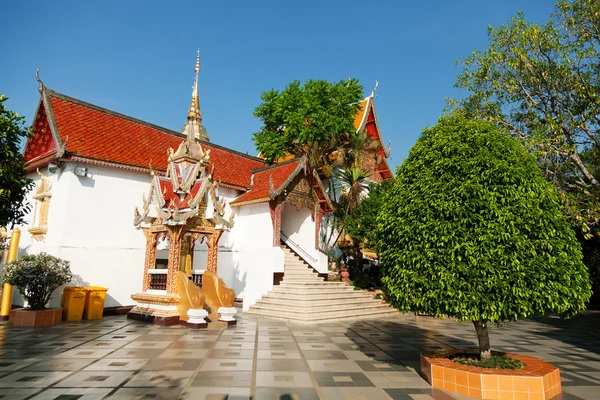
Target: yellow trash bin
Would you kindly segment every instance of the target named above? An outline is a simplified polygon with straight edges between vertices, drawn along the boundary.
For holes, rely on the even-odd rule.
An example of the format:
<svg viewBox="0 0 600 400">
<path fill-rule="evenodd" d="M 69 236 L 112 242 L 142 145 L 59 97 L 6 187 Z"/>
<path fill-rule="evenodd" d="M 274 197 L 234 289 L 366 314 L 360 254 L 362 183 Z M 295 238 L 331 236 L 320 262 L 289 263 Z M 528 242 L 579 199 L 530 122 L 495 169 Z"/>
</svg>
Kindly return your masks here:
<svg viewBox="0 0 600 400">
<path fill-rule="evenodd" d="M 88 286 L 84 288 L 87 292 L 85 303 L 84 314 L 83 313 L 84 319 L 89 320 L 100 319 L 102 318 L 106 292 L 108 289 L 103 287 L 97 286 Z"/>
<path fill-rule="evenodd" d="M 81 321 L 86 300 L 86 288 L 74 286 L 69 286 L 64 288 L 63 294 L 61 300 L 61 307 L 63 310 L 63 320 L 70 321 Z"/>
</svg>

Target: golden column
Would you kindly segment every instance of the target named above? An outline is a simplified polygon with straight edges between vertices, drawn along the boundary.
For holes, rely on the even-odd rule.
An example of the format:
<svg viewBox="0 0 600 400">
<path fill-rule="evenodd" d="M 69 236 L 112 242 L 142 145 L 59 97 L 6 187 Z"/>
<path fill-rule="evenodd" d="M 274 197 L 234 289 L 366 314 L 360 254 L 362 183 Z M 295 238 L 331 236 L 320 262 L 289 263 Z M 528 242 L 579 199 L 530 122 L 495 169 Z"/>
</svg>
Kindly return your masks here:
<svg viewBox="0 0 600 400">
<path fill-rule="evenodd" d="M 12 303 L 12 292 L 13 294 L 12 286 L 7 283 L 4 283 L 3 287 L 1 304 L 0 311 L 0 320 L 8 320 Z M 18 249 L 20 237 L 21 232 L 19 228 L 15 228 L 12 232 L 7 262 L 8 263 L 17 259 L 18 253 Z"/>
</svg>

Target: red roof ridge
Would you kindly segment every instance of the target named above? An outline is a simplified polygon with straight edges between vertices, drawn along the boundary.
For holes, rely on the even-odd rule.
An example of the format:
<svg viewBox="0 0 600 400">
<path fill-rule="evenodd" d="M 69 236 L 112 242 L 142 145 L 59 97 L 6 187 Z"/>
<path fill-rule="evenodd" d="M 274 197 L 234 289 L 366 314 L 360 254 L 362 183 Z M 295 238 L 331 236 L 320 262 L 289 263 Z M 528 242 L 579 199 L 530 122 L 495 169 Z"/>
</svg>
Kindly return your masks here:
<svg viewBox="0 0 600 400">
<path fill-rule="evenodd" d="M 301 156 L 299 157 L 298 157 L 281 162 L 272 164 L 271 165 L 267 165 L 263 167 L 257 168 L 253 170 L 252 171 L 253 174 L 259 172 L 265 171 L 266 170 L 283 166 L 290 163 L 295 162 L 302 160 L 305 156 Z"/>
<path fill-rule="evenodd" d="M 79 105 L 88 108 L 114 116 L 131 122 L 140 124 L 163 132 L 182 139 L 186 139 L 186 136 L 179 132 L 133 117 L 105 108 L 84 101 L 55 91 L 44 86 L 44 90 L 50 97 L 56 97 L 65 101 L 71 102 Z M 254 156 L 207 141 L 198 139 L 195 139 L 204 146 L 213 147 L 239 155 L 254 161 L 258 161 L 264 164 L 264 160 Z"/>
</svg>

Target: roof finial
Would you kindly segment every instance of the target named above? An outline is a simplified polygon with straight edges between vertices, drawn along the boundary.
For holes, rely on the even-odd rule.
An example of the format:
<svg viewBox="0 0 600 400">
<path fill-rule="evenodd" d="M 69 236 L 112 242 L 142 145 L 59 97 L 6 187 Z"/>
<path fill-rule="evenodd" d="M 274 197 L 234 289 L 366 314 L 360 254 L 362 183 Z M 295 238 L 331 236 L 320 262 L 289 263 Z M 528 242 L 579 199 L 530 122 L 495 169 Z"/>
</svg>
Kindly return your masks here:
<svg viewBox="0 0 600 400">
<path fill-rule="evenodd" d="M 36 81 L 39 83 L 38 90 L 40 94 L 42 93 L 44 89 L 44 85 L 40 78 L 39 77 L 39 71 L 40 71 L 39 67 L 37 67 L 36 72 Z"/>
<path fill-rule="evenodd" d="M 189 111 L 188 112 L 187 122 L 183 129 L 183 133 L 187 135 L 189 140 L 193 140 L 195 138 L 205 140 L 209 140 L 202 122 L 202 113 L 200 109 L 198 90 L 198 82 L 200 70 L 200 50 L 198 49 L 197 57 L 195 67 L 194 69 L 195 73 L 194 83 L 192 87 L 192 99 Z"/>
<path fill-rule="evenodd" d="M 376 80 L 376 82 L 375 86 L 372 91 L 371 96 L 375 96 L 374 95 L 378 87 L 378 80 Z"/>
</svg>

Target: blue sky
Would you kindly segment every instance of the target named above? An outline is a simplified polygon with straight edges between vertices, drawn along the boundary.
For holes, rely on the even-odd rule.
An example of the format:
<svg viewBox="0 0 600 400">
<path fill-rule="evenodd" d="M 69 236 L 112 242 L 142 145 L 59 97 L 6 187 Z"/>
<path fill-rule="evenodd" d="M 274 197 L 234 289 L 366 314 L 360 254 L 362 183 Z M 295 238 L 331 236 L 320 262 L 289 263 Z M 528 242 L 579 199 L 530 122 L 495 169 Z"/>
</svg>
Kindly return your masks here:
<svg viewBox="0 0 600 400">
<path fill-rule="evenodd" d="M 0 43 L 0 91 L 10 98 L 8 106 L 31 122 L 39 99 L 34 75 L 37 66 L 46 86 L 61 93 L 162 126 L 179 131 L 185 122 L 191 97 L 196 49 L 201 48 L 202 70 L 199 83 L 201 107 L 207 132 L 214 143 L 256 155 L 251 134 L 259 129 L 261 122 L 252 115 L 263 91 L 273 88 L 281 90 L 292 80 L 321 79 L 336 81 L 350 77 L 357 77 L 369 95 L 377 79 L 376 107 L 384 142 L 392 141 L 390 165 L 394 168 L 401 163 L 425 126 L 434 125 L 442 111 L 445 97 L 459 97 L 462 93 L 453 87 L 458 70 L 453 61 L 487 45 L 487 25 L 498 26 L 521 10 L 530 21 L 542 22 L 549 18 L 554 3 L 548 0 L 440 1 L 253 1 L 206 2 L 110 1 L 56 1 L 8 2 L 3 5 L 3 39 Z"/>
</svg>

